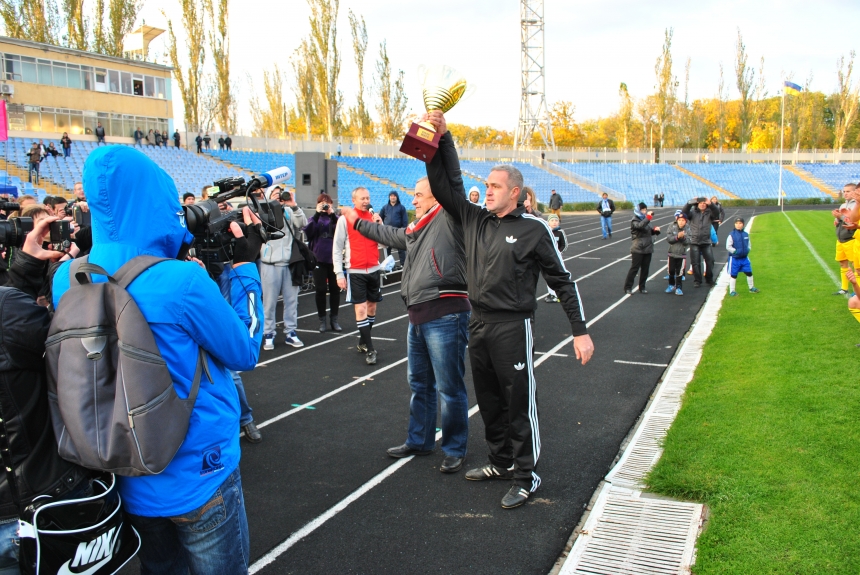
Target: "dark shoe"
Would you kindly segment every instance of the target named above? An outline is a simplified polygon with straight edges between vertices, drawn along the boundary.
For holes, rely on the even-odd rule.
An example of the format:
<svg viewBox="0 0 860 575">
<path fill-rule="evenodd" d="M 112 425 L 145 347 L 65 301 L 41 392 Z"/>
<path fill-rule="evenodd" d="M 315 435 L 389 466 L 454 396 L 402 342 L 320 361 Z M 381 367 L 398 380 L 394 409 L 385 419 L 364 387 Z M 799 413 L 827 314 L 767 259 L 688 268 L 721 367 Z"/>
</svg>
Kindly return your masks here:
<svg viewBox="0 0 860 575">
<path fill-rule="evenodd" d="M 410 447 L 405 443 L 399 446 L 387 449 L 387 453 L 390 457 L 397 458 L 404 458 L 410 456 L 424 456 L 432 454 L 432 450 L 418 450 Z"/>
<path fill-rule="evenodd" d="M 480 481 L 491 479 L 510 479 L 514 476 L 512 470 L 506 470 L 489 463 L 481 467 L 472 469 L 465 473 L 465 477 L 467 480 Z"/>
<path fill-rule="evenodd" d="M 632 295 L 632 290 L 626 289 L 625 290 L 624 289 L 625 293 L 625 294 L 630 295 Z"/>
<path fill-rule="evenodd" d="M 339 325 L 338 320 L 338 316 L 330 316 L 330 322 L 332 330 L 336 332 L 341 332 L 343 328 Z"/>
<path fill-rule="evenodd" d="M 367 352 L 366 357 L 366 364 L 369 365 L 375 365 L 377 362 L 377 354 L 376 350 L 372 350 Z"/>
<path fill-rule="evenodd" d="M 324 333 L 326 330 L 326 322 L 324 317 L 320 318 L 319 331 L 320 333 Z"/>
<path fill-rule="evenodd" d="M 439 470 L 443 473 L 456 473 L 462 468 L 465 458 L 466 457 L 446 456 L 443 461 Z"/>
<path fill-rule="evenodd" d="M 640 294 L 648 294 L 648 291 L 645 289 L 641 289 L 639 290 Z"/>
<path fill-rule="evenodd" d="M 245 438 L 251 443 L 258 443 L 262 441 L 262 437 L 261 433 L 258 429 L 253 421 L 241 427 L 242 430 L 245 434 Z"/>
<path fill-rule="evenodd" d="M 501 502 L 501 506 L 506 509 L 510 509 L 518 507 L 524 504 L 528 500 L 530 493 L 528 490 L 518 485 L 513 485 L 506 495 L 503 498 Z"/>
<path fill-rule="evenodd" d="M 694 282 L 693 287 L 695 288 L 697 288 L 701 287 L 701 283 L 699 282 Z"/>
</svg>

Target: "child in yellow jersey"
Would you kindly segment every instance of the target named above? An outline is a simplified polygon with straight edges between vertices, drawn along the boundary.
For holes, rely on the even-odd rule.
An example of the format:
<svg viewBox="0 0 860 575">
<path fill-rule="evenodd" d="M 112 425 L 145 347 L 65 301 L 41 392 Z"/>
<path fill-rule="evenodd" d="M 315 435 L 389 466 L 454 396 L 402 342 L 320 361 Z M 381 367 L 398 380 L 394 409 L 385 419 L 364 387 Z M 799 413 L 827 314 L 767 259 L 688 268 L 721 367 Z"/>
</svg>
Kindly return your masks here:
<svg viewBox="0 0 860 575">
<path fill-rule="evenodd" d="M 853 287 L 855 295 L 849 298 L 848 305 L 849 311 L 856 320 L 860 323 L 860 296 L 856 295 L 856 294 L 860 293 L 860 287 L 858 287 L 857 280 L 854 272 L 849 269 L 846 273 L 847 278 Z M 860 347 L 859 343 L 857 347 Z"/>
<path fill-rule="evenodd" d="M 835 217 L 834 224 L 836 227 L 836 249 L 835 260 L 840 263 L 841 281 L 841 289 L 833 294 L 836 295 L 844 295 L 848 294 L 849 283 L 846 276 L 846 272 L 857 258 L 856 248 L 854 247 L 859 243 L 854 240 L 854 235 L 859 232 L 845 227 L 842 218 L 843 211 L 848 211 L 847 203 L 832 212 Z M 858 269 L 855 265 L 854 270 Z"/>
</svg>

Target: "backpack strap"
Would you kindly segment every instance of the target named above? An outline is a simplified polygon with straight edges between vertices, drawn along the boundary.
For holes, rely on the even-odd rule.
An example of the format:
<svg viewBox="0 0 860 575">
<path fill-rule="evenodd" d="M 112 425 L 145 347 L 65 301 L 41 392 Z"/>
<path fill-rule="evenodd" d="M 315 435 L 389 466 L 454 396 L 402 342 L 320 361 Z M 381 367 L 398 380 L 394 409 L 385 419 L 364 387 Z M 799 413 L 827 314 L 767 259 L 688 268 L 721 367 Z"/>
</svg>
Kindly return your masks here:
<svg viewBox="0 0 860 575">
<path fill-rule="evenodd" d="M 193 410 L 198 394 L 203 372 L 205 372 L 210 383 L 214 383 L 207 364 L 206 353 L 201 346 L 199 348 L 197 364 L 193 381 L 188 397 L 184 401 L 190 413 Z"/>
<path fill-rule="evenodd" d="M 72 280 L 77 280 L 78 284 L 82 285 L 92 283 L 91 273 L 105 276 L 111 284 L 117 281 L 111 276 L 101 267 L 88 262 L 88 255 L 81 258 L 73 260 L 70 266 L 70 286 L 74 285 Z"/>
<path fill-rule="evenodd" d="M 119 286 L 125 289 L 143 272 L 162 261 L 166 261 L 170 258 L 163 258 L 154 256 L 142 255 L 131 259 L 118 270 L 114 275 Z"/>
</svg>

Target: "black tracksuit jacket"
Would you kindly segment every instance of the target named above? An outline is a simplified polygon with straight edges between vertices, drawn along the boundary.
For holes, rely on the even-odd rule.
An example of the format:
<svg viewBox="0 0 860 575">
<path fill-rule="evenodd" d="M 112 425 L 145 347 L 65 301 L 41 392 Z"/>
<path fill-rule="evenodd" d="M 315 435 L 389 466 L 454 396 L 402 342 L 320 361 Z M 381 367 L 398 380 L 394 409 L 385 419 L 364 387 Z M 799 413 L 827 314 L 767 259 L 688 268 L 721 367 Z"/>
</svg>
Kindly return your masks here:
<svg viewBox="0 0 860 575">
<path fill-rule="evenodd" d="M 537 305 L 535 295 L 538 277 L 542 273 L 549 287 L 556 292 L 569 319 L 574 337 L 587 334 L 585 319 L 576 284 L 566 269 L 551 230 L 545 221 L 525 213 L 522 206 L 501 218 L 467 200 L 456 150 L 451 133 L 441 136 L 438 152 L 427 166 L 428 179 L 434 196 L 447 212 L 461 221 L 465 240 L 468 292 L 473 309 L 472 316 L 486 323 L 494 323 L 533 318 Z"/>
</svg>

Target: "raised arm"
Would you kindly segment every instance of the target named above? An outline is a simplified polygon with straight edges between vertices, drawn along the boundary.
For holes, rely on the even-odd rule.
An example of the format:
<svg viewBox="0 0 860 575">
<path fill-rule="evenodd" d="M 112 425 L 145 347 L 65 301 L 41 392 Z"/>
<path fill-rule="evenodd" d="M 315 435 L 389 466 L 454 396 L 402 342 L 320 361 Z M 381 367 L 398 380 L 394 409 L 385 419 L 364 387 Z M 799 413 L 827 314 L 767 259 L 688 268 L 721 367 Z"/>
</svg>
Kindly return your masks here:
<svg viewBox="0 0 860 575">
<path fill-rule="evenodd" d="M 427 121 L 431 122 L 437 130 L 443 134 L 439 142 L 439 149 L 431 162 L 427 164 L 427 174 L 433 195 L 446 212 L 463 224 L 467 223 L 480 214 L 483 208 L 470 203 L 467 199 L 456 149 L 453 138 L 447 128 L 444 116 L 441 111 L 435 111 L 425 115 Z"/>
</svg>

